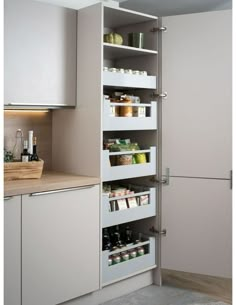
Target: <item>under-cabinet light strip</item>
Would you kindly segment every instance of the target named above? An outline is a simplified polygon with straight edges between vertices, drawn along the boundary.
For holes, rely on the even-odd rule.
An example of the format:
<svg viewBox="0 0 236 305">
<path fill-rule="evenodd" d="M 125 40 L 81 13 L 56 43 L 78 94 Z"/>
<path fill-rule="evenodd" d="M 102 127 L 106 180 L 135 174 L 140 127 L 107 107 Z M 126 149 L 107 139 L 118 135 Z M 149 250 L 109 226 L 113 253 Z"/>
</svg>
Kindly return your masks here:
<svg viewBox="0 0 236 305">
<path fill-rule="evenodd" d="M 19 109 L 7 109 L 9 110 L 4 110 L 4 112 L 13 112 L 28 113 L 37 113 L 35 112 L 39 113 L 37 112 L 46 113 L 50 111 L 46 109 L 39 109 L 29 110 L 21 109 L 23 110 Z"/>
</svg>

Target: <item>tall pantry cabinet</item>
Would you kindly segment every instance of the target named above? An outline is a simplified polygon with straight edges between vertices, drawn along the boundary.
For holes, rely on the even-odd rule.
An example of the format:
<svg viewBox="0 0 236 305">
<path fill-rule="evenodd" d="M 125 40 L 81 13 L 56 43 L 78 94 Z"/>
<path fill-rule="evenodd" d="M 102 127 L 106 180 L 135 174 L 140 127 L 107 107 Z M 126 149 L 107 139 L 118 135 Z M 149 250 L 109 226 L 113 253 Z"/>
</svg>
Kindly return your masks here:
<svg viewBox="0 0 236 305">
<path fill-rule="evenodd" d="M 177 193 L 181 190 L 183 196 L 178 198 L 178 203 L 184 199 L 190 201 L 185 205 L 172 207 L 172 203 L 177 197 L 174 191 L 168 192 L 172 185 L 172 177 L 167 176 L 168 161 L 162 153 L 162 142 L 166 153 L 165 127 L 184 119 L 170 112 L 170 117 L 165 116 L 165 105 L 168 105 L 169 99 L 162 99 L 162 89 L 171 95 L 171 86 L 165 89 L 165 80 L 174 73 L 172 61 L 168 67 L 168 73 L 164 72 L 165 64 L 168 60 L 164 53 L 165 36 L 169 31 L 161 33 L 163 29 L 160 18 L 115 7 L 109 7 L 102 4 L 97 4 L 78 11 L 77 46 L 77 107 L 73 110 L 58 110 L 53 112 L 53 169 L 85 175 L 101 177 L 100 205 L 100 288 L 110 284 L 153 269 L 154 273 L 154 282 L 161 284 L 161 262 L 164 262 L 164 268 L 229 277 L 229 273 L 220 272 L 224 269 L 224 264 L 230 261 L 230 249 L 227 250 L 227 255 L 217 256 L 214 272 L 206 271 L 199 269 L 199 263 L 196 259 L 202 246 L 201 239 L 194 238 L 196 253 L 192 253 L 188 260 L 189 264 L 185 269 L 179 259 L 174 265 L 176 250 L 179 244 L 186 248 L 191 236 L 186 242 L 181 235 L 175 236 L 184 220 L 188 219 L 189 224 L 194 217 L 194 209 L 198 209 L 198 200 L 193 201 L 194 193 L 187 197 L 186 190 L 182 187 L 173 188 Z M 141 232 L 139 246 L 145 247 L 145 255 L 136 258 L 116 265 L 108 266 L 108 258 L 110 254 L 121 253 L 120 249 L 110 253 L 102 250 L 102 229 L 109 227 L 128 224 L 134 231 Z M 135 197 L 148 195 L 148 205 L 110 212 L 109 207 L 110 199 L 103 195 L 102 188 L 105 183 L 130 184 L 135 185 Z M 104 95 L 114 91 L 120 91 L 141 97 L 141 106 L 145 108 L 146 117 L 116 117 L 110 115 L 110 104 L 104 99 Z M 131 154 L 141 153 L 146 155 L 147 163 L 115 166 L 111 166 L 111 158 L 131 152 L 113 152 L 103 149 L 103 142 L 111 138 L 129 138 L 140 145 L 140 150 Z M 216 229 L 218 219 L 210 219 L 210 214 L 214 216 L 215 207 L 212 200 L 208 195 L 208 189 L 204 188 L 208 199 L 202 194 L 199 198 L 202 209 L 206 203 L 208 211 L 206 215 L 199 213 L 198 223 L 194 228 L 184 227 L 187 232 L 198 232 L 198 225 L 203 221 L 205 227 L 208 221 L 216 222 Z M 145 36 L 144 49 L 128 47 L 127 35 L 131 32 L 144 32 Z M 103 43 L 103 35 L 109 32 L 116 32 L 122 34 L 125 42 L 121 46 L 107 43 Z M 147 71 L 147 75 L 132 75 L 103 71 L 103 67 L 111 67 Z M 220 224 L 221 230 L 226 222 L 230 223 L 230 208 L 225 212 L 225 206 L 218 200 L 218 215 L 222 212 L 225 218 Z M 220 240 L 214 235 L 216 239 L 211 241 L 216 245 L 215 250 L 220 248 L 231 233 L 231 228 L 229 224 Z M 173 51 L 178 43 L 178 36 L 176 33 L 175 41 L 171 35 L 168 42 Z M 210 252 L 202 255 L 202 261 L 206 262 L 215 261 Z M 184 73 L 185 62 L 180 62 L 179 75 Z M 224 204 L 232 198 L 228 189 L 226 199 L 222 198 Z M 171 138 L 171 132 L 168 132 L 168 141 L 176 143 L 176 138 Z M 162 238 L 165 228 L 162 224 L 162 216 L 167 230 L 167 236 Z M 171 152 L 171 158 L 175 158 L 175 145 Z M 178 254 L 185 260 L 184 253 L 180 251 Z M 121 251 L 133 249 L 129 245 Z M 189 95 L 189 106 L 194 105 Z M 165 161 L 162 173 L 162 157 Z M 169 185 L 161 185 L 169 180 Z M 161 204 L 162 194 L 165 202 Z M 194 25 L 199 29 L 197 20 Z M 187 130 L 192 122 L 188 121 Z M 196 135 L 195 141 L 201 141 Z M 168 253 L 161 252 L 164 248 Z M 187 116 L 185 109 L 181 110 Z M 188 208 L 194 203 L 194 208 Z M 128 198 L 129 194 L 121 197 Z M 169 233 L 171 237 L 167 243 Z M 165 26 L 165 17 L 162 24 Z M 230 180 L 228 176 L 224 180 Z M 166 255 L 169 259 L 165 260 Z"/>
</svg>

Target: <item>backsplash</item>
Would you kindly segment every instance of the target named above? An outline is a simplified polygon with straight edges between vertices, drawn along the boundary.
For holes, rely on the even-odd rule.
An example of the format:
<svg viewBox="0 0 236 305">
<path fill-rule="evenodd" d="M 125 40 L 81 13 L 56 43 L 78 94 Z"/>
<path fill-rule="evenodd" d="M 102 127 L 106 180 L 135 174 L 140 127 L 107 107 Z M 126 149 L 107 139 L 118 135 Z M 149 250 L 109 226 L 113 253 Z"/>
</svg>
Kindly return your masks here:
<svg viewBox="0 0 236 305">
<path fill-rule="evenodd" d="M 15 144 L 15 137 L 17 128 L 23 130 L 23 135 L 24 139 L 28 139 L 28 131 L 33 129 L 34 133 L 37 138 L 37 152 L 40 158 L 44 160 L 44 169 L 50 170 L 52 166 L 52 115 L 51 111 L 46 112 L 36 111 L 14 111 L 10 110 L 8 111 L 4 111 L 4 148 L 8 150 L 12 151 Z"/>
</svg>

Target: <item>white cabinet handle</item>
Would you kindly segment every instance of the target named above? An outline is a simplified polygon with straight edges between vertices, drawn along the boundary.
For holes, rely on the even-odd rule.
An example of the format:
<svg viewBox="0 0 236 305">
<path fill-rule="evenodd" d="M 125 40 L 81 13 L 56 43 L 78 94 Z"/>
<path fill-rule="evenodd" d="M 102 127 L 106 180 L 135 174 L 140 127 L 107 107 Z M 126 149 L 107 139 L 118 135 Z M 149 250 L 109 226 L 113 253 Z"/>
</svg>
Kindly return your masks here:
<svg viewBox="0 0 236 305">
<path fill-rule="evenodd" d="M 86 186 L 72 188 L 68 188 L 55 190 L 51 191 L 39 192 L 31 193 L 30 196 L 38 196 L 52 194 L 64 192 L 73 191 L 87 189 L 94 187 L 94 185 L 90 185 Z"/>
<path fill-rule="evenodd" d="M 4 200 L 9 200 L 13 198 L 13 196 L 8 196 L 4 197 Z"/>
</svg>

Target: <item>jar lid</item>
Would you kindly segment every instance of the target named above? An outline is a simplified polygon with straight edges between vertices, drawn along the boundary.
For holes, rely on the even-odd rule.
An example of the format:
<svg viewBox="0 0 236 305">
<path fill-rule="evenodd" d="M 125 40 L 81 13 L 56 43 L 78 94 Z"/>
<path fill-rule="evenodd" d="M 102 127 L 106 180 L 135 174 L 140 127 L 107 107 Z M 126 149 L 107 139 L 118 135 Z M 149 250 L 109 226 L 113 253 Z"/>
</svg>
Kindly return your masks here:
<svg viewBox="0 0 236 305">
<path fill-rule="evenodd" d="M 109 71 L 112 72 L 117 72 L 117 68 L 109 68 Z"/>
</svg>

